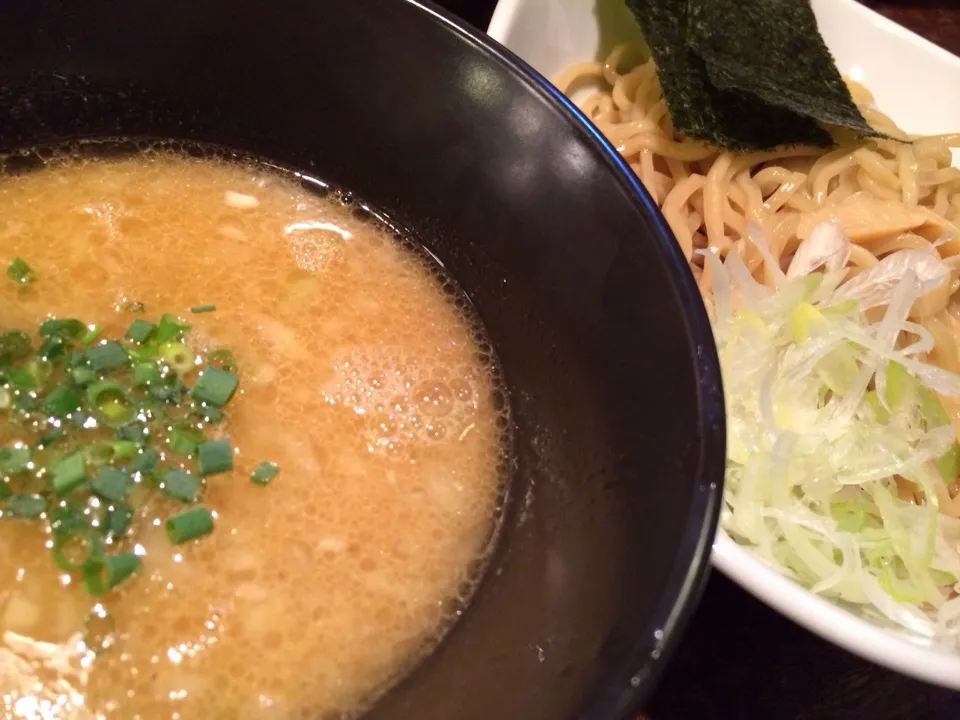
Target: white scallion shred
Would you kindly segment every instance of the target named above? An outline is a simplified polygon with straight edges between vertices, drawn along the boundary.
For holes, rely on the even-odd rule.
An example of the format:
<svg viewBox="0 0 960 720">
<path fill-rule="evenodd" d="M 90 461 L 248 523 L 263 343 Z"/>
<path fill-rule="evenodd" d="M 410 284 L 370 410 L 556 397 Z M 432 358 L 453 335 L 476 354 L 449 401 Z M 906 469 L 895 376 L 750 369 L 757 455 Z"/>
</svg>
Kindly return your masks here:
<svg viewBox="0 0 960 720">
<path fill-rule="evenodd" d="M 702 253 L 712 282 L 711 316 L 719 353 L 727 405 L 728 457 L 721 526 L 734 540 L 750 547 L 766 563 L 816 593 L 852 608 L 879 623 L 899 627 L 932 642 L 960 649 L 960 521 L 938 513 L 937 496 L 960 468 L 960 445 L 937 395 L 960 396 L 960 376 L 930 365 L 924 358 L 934 342 L 929 332 L 907 319 L 916 300 L 950 278 L 950 267 L 931 252 L 911 250 L 897 252 L 848 280 L 843 272 L 851 244 L 836 222 L 817 225 L 799 247 L 787 271 L 767 267 L 776 289 L 758 284 L 735 251 L 722 260 L 711 252 Z M 773 261 L 759 228 L 749 228 L 750 239 L 769 263 Z"/>
</svg>

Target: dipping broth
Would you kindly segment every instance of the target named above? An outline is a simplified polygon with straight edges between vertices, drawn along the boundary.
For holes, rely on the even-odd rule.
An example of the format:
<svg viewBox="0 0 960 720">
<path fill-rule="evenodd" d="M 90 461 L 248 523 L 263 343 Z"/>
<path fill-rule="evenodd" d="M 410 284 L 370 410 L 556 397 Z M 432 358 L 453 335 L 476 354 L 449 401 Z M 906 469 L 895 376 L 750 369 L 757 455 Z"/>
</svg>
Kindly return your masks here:
<svg viewBox="0 0 960 720">
<path fill-rule="evenodd" d="M 438 270 L 376 220 L 335 195 L 310 193 L 288 176 L 257 165 L 154 151 L 117 159 L 56 159 L 33 171 L 0 177 L 0 261 L 26 259 L 36 279 L 29 287 L 0 276 L 0 329 L 22 328 L 32 335 L 46 318 L 78 318 L 99 328 L 97 340 L 120 339 L 136 316 L 155 323 L 162 312 L 178 315 L 191 325 L 182 340 L 197 357 L 182 381 L 191 387 L 209 349 L 228 347 L 235 357 L 240 385 L 219 422 L 204 426 L 211 437 L 229 438 L 234 469 L 205 477 L 200 500 L 215 520 L 213 532 L 180 545 L 170 542 L 164 521 L 186 505 L 149 488 L 139 474 L 126 500 L 134 513 L 129 529 L 107 547 L 135 553 L 143 562 L 135 573 L 101 597 L 90 596 L 76 572 L 67 573 L 51 561 L 50 530 L 43 518 L 0 517 L 0 693 L 8 718 L 333 718 L 361 710 L 435 643 L 468 595 L 494 534 L 501 495 L 505 424 L 493 360 L 477 325 Z M 163 463 L 196 472 L 196 458 L 172 451 L 168 438 L 155 444 Z M 22 428 L 2 423 L 0 448 L 37 440 Z M 280 471 L 266 487 L 250 481 L 250 475 L 262 461 L 274 462 Z M 200 305 L 215 305 L 215 311 L 190 313 Z"/>
</svg>

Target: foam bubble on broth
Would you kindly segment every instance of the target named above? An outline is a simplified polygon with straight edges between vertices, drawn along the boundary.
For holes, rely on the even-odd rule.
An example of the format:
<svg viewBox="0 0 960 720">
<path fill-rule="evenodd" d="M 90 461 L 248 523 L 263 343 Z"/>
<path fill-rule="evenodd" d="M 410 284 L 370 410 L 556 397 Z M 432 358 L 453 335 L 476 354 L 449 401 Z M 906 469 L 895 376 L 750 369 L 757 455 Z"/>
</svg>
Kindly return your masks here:
<svg viewBox="0 0 960 720">
<path fill-rule="evenodd" d="M 165 718 L 287 718 L 355 710 L 394 678 L 446 628 L 490 542 L 502 489 L 503 417 L 494 400 L 497 373 L 480 349 L 477 326 L 462 312 L 434 270 L 382 226 L 338 201 L 304 191 L 288 178 L 256 167 L 157 151 L 124 159 L 55 161 L 36 171 L 0 178 L 0 258 L 25 257 L 40 278 L 29 294 L 0 282 L 0 326 L 33 328 L 49 313 L 95 322 L 117 337 L 132 318 L 119 310 L 129 299 L 143 302 L 150 313 L 177 312 L 191 320 L 191 346 L 229 346 L 240 364 L 241 392 L 227 410 L 236 470 L 210 480 L 204 503 L 218 513 L 217 530 L 197 543 L 172 546 L 159 523 L 176 505 L 167 498 L 146 499 L 136 510 L 133 535 L 146 551 L 141 574 L 101 601 L 115 629 L 108 636 L 113 645 L 93 659 L 75 650 L 93 601 L 49 561 L 42 529 L 0 520 L 0 694 L 9 715 L 49 667 L 26 659 L 24 645 L 60 652 L 74 664 L 52 673 L 75 702 L 52 717 Z M 281 475 L 266 490 L 248 481 L 249 472 L 264 458 L 278 463 Z M 214 303 L 216 312 L 190 316 L 188 307 Z M 0 425 L 0 446 L 16 441 L 12 430 Z"/>
</svg>

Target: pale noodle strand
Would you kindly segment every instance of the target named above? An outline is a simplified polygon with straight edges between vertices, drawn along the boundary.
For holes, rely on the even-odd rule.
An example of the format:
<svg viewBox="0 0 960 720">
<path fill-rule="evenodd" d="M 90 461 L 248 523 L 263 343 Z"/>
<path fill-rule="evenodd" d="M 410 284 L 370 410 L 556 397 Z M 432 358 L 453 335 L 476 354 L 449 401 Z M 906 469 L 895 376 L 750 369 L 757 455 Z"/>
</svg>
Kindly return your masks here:
<svg viewBox="0 0 960 720">
<path fill-rule="evenodd" d="M 935 345 L 927 360 L 960 373 L 960 248 L 960 171 L 952 166 L 952 148 L 960 148 L 960 133 L 926 137 L 908 136 L 875 106 L 873 96 L 865 87 L 848 80 L 849 90 L 871 126 L 891 137 L 853 143 L 850 133 L 838 133 L 839 148 L 828 151 L 805 147 L 741 154 L 728 153 L 675 133 L 653 61 L 629 65 L 640 54 L 625 44 L 614 49 L 603 61 L 578 62 L 562 70 L 554 82 L 567 95 L 578 94 L 581 109 L 613 143 L 658 203 L 710 307 L 710 269 L 694 251 L 706 247 L 722 256 L 736 251 L 760 282 L 771 283 L 771 273 L 757 249 L 745 237 L 748 222 L 761 226 L 774 259 L 785 267 L 814 219 L 833 216 L 841 221 L 854 243 L 848 265 L 850 275 L 862 271 L 896 250 L 919 249 L 939 253 L 951 267 L 950 281 L 925 296 L 914 306 L 913 317 L 933 335 Z M 955 482 L 941 496 L 941 511 L 960 517 L 960 493 Z M 960 401 L 944 400 L 960 437 Z M 920 496 L 905 480 L 903 492 L 915 498 Z"/>
</svg>

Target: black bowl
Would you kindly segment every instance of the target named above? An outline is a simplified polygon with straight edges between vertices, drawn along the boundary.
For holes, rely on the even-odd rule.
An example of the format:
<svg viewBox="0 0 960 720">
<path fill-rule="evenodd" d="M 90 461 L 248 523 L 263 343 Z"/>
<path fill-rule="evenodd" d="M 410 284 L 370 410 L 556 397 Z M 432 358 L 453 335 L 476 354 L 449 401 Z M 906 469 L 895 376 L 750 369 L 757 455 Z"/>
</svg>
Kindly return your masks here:
<svg viewBox="0 0 960 720">
<path fill-rule="evenodd" d="M 700 596 L 715 527 L 724 466 L 724 415 L 719 371 L 709 324 L 691 275 L 654 203 L 610 146 L 553 88 L 505 50 L 431 6 L 408 0 L 140 0 L 120 3 L 103 0 L 17 0 L 0 4 L 0 151 L 81 136 L 152 136 L 216 143 L 273 159 L 348 189 L 410 230 L 446 267 L 475 305 L 503 365 L 515 427 L 514 477 L 499 547 L 472 602 L 437 650 L 374 706 L 370 718 L 549 720 L 626 718 L 637 710 Z"/>
</svg>

